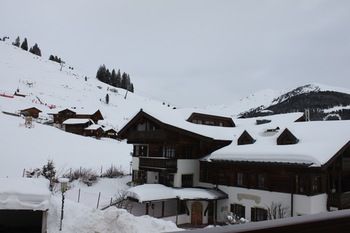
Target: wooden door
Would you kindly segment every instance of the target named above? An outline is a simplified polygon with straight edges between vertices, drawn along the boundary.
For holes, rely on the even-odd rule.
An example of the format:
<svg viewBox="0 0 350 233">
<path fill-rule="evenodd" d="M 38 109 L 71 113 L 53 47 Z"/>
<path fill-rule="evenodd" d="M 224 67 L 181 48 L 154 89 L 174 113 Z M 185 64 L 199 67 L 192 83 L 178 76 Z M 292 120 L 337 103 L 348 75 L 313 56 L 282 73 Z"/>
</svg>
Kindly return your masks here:
<svg viewBox="0 0 350 233">
<path fill-rule="evenodd" d="M 194 202 L 192 203 L 191 212 L 191 224 L 194 225 L 202 225 L 202 217 L 203 207 L 201 203 L 199 202 Z"/>
</svg>

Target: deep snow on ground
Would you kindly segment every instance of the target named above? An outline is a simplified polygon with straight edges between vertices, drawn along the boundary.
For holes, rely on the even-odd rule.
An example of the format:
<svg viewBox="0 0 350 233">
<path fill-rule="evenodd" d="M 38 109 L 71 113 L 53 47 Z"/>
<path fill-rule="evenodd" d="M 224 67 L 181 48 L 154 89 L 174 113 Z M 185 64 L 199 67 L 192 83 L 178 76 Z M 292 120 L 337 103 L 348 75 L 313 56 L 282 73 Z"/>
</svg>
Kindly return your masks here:
<svg viewBox="0 0 350 233">
<path fill-rule="evenodd" d="M 54 233 L 58 232 L 67 233 L 76 233 L 80 232 L 89 233 L 150 233 L 163 232 L 176 231 L 180 230 L 173 222 L 157 219 L 147 216 L 136 217 L 130 214 L 125 210 L 111 207 L 104 211 L 102 211 L 79 204 L 66 199 L 64 207 L 64 217 L 62 231 L 59 231 L 59 224 L 61 205 L 61 199 L 59 195 L 52 198 L 48 218 L 48 233 Z"/>
<path fill-rule="evenodd" d="M 59 177 L 71 169 L 87 168 L 91 168 L 99 172 L 101 168 L 106 169 L 112 165 L 123 168 L 124 172 L 129 172 L 129 165 L 131 158 L 130 154 L 131 146 L 119 141 L 110 139 L 105 139 L 97 140 L 93 138 L 81 136 L 65 132 L 52 126 L 48 126 L 35 123 L 33 128 L 26 128 L 21 124 L 24 124 L 24 119 L 17 117 L 10 116 L 0 113 L 0 118 L 1 128 L 0 132 L 1 150 L 2 151 L 0 159 L 1 166 L 0 173 L 0 177 L 21 177 L 24 169 L 26 169 L 42 167 L 49 159 L 53 160 L 58 172 Z"/>
<path fill-rule="evenodd" d="M 70 185 L 70 189 L 66 193 L 66 198 L 76 202 L 78 201 L 79 193 L 80 189 L 80 196 L 79 203 L 93 208 L 97 207 L 98 198 L 100 192 L 99 208 L 107 206 L 110 204 L 111 198 L 114 200 L 124 193 L 122 192 L 129 188 L 126 184 L 131 181 L 131 176 L 125 176 L 120 178 L 103 178 L 99 179 L 97 183 L 93 184 L 92 186 L 88 186 L 80 181 L 73 181 Z"/>
</svg>

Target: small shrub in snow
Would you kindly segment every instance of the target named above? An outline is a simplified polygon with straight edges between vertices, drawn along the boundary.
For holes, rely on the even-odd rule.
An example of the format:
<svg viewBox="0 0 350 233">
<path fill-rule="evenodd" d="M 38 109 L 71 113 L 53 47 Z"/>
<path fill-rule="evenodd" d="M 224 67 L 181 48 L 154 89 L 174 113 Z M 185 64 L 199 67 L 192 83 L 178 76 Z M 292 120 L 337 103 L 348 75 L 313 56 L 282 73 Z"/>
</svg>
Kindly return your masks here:
<svg viewBox="0 0 350 233">
<path fill-rule="evenodd" d="M 116 178 L 121 177 L 125 175 L 120 167 L 118 168 L 113 165 L 114 166 L 112 166 L 105 171 L 105 172 L 101 174 L 101 177 L 108 178 Z"/>
<path fill-rule="evenodd" d="M 225 220 L 226 224 L 243 224 L 248 222 L 248 220 L 244 218 L 240 217 L 235 214 L 231 212 L 227 213 L 225 217 L 226 221 Z"/>
<path fill-rule="evenodd" d="M 69 173 L 64 175 L 63 177 L 68 178 L 69 178 L 70 182 L 75 181 L 73 180 L 78 180 L 89 186 L 90 186 L 97 182 L 98 178 L 98 174 L 95 171 L 91 169 L 87 169 L 83 168 L 84 169 L 77 169 L 72 172 Z"/>
</svg>

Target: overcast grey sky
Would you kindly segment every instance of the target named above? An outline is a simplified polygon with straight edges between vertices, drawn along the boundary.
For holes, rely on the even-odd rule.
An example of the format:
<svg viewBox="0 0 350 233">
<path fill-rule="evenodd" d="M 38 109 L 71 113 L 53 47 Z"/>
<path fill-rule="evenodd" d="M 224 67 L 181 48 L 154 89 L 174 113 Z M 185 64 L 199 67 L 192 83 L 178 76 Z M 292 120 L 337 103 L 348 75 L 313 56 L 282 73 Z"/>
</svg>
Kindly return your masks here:
<svg viewBox="0 0 350 233">
<path fill-rule="evenodd" d="M 243 0 L 239 1 L 231 0 L 92 0 L 61 0 L 57 1 L 39 0 L 0 0 L 0 36 L 5 35 L 27 37 L 30 44 L 37 42 L 46 58 L 52 53 L 61 57 L 90 76 L 94 77 L 98 66 L 103 63 L 112 68 L 118 68 L 129 73 L 138 93 L 166 101 L 179 106 L 203 106 L 211 104 L 228 104 L 241 97 L 262 89 L 286 89 L 313 82 L 350 88 L 350 1 L 346 0 L 287 0 Z"/>
</svg>

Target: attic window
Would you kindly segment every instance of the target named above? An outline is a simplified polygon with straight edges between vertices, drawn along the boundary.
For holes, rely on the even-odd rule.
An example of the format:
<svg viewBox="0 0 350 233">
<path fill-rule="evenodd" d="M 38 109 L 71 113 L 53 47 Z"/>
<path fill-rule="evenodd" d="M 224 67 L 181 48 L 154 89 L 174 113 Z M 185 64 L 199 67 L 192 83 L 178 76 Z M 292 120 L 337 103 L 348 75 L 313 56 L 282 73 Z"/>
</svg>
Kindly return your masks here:
<svg viewBox="0 0 350 233">
<path fill-rule="evenodd" d="M 277 145 L 284 145 L 297 144 L 299 141 L 299 139 L 297 138 L 286 128 L 277 139 Z"/>
<path fill-rule="evenodd" d="M 256 140 L 252 138 L 254 137 L 250 137 L 252 136 L 246 131 L 245 130 L 239 138 L 238 137 L 237 144 L 240 145 L 253 144 L 255 141 Z"/>
</svg>

